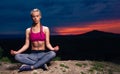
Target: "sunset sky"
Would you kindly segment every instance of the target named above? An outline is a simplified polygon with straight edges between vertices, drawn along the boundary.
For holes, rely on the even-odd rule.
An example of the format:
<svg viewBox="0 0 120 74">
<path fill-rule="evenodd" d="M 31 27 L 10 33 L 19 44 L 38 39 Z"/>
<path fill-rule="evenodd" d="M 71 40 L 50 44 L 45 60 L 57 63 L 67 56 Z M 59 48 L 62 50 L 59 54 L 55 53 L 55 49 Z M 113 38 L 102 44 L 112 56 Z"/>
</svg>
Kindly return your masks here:
<svg viewBox="0 0 120 74">
<path fill-rule="evenodd" d="M 32 19 L 31 21 L 30 12 L 33 8 L 38 8 L 41 10 L 42 14 L 42 18 L 41 20 L 43 25 L 50 27 L 51 35 L 71 35 L 80 34 L 93 30 L 98 30 L 108 32 L 116 33 L 120 34 L 120 0 L 11 0 L 13 1 L 7 0 L 0 0 L 0 24 L 0 35 L 7 34 L 11 35 L 18 34 L 24 34 L 26 28 L 31 27 Z"/>
</svg>

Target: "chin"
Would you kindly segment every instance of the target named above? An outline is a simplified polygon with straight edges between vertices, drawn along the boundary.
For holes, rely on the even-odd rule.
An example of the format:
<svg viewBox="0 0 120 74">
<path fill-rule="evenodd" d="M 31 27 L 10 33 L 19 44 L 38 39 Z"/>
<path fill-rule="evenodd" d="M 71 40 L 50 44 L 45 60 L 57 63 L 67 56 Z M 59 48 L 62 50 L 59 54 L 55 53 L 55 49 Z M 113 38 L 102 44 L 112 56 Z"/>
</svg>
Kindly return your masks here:
<svg viewBox="0 0 120 74">
<path fill-rule="evenodd" d="M 35 22 L 33 23 L 38 24 L 40 22 Z"/>
</svg>

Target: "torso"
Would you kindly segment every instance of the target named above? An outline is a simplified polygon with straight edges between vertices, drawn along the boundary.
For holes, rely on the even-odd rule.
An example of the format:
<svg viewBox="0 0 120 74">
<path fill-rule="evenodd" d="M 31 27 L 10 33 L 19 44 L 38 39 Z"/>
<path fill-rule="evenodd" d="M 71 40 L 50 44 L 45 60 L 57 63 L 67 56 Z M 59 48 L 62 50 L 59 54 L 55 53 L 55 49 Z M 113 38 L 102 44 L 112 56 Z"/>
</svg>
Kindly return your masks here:
<svg viewBox="0 0 120 74">
<path fill-rule="evenodd" d="M 33 50 L 45 50 L 45 41 L 33 41 L 35 42 L 31 42 L 32 51 Z"/>
<path fill-rule="evenodd" d="M 45 50 L 45 32 L 44 32 L 44 26 L 42 27 L 42 30 L 41 30 L 41 27 L 40 30 L 34 29 L 34 28 L 32 28 L 30 29 L 30 41 L 31 41 L 31 48 L 32 48 L 32 50 Z M 41 35 L 39 35 L 41 31 L 42 31 L 42 34 Z M 37 35 L 36 34 L 37 34 Z M 35 35 L 36 35 L 36 36 Z M 41 36 L 42 35 L 42 36 Z"/>
</svg>

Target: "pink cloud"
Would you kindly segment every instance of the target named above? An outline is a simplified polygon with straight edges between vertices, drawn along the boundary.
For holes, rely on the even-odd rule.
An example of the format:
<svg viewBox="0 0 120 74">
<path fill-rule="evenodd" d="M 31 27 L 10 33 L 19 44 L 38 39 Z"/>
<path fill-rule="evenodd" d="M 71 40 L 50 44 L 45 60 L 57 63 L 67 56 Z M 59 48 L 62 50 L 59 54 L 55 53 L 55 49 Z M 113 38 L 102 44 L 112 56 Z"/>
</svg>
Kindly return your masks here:
<svg viewBox="0 0 120 74">
<path fill-rule="evenodd" d="M 115 33 L 119 33 L 120 35 L 120 20 L 104 20 L 100 21 L 92 22 L 88 23 L 90 22 L 86 23 L 81 23 L 73 24 L 73 26 L 63 26 L 57 27 L 54 29 L 57 34 L 62 35 L 71 35 L 80 34 L 93 30 L 97 30 L 109 32 Z M 86 26 L 83 26 L 84 25 Z"/>
</svg>

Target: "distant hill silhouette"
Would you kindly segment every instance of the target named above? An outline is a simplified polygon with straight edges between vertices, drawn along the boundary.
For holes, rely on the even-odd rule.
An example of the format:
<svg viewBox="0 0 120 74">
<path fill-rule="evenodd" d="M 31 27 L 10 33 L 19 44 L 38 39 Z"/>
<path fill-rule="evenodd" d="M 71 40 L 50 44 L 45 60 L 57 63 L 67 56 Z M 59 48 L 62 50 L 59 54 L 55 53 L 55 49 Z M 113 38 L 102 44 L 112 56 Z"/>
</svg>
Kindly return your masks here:
<svg viewBox="0 0 120 74">
<path fill-rule="evenodd" d="M 101 59 L 108 60 L 119 57 L 120 52 L 119 48 L 120 50 L 120 34 L 117 34 L 106 32 L 95 30 L 82 34 L 78 35 L 74 35 L 60 36 L 54 36 L 50 39 L 52 39 L 51 42 L 52 40 L 53 44 L 57 44 L 61 46 L 61 49 L 59 54 L 63 57 L 63 59 L 69 58 L 72 59 Z"/>
<path fill-rule="evenodd" d="M 87 37 L 90 38 L 88 37 L 92 38 L 93 37 L 94 38 L 99 37 L 97 38 L 102 37 L 116 37 L 114 38 L 119 37 L 120 37 L 120 34 L 113 33 L 109 32 L 106 32 L 97 30 L 93 30 L 82 34 L 74 35 L 53 35 L 50 37 L 59 37 L 57 36 L 62 37 L 72 37 L 76 36 L 83 37 Z M 13 38 L 11 39 L 20 38 L 25 38 L 25 34 L 12 35 L 8 35 L 0 34 L 0 39 L 9 39 Z"/>
<path fill-rule="evenodd" d="M 120 34 L 110 33 L 112 32 L 106 32 L 97 30 L 94 30 L 90 31 L 86 33 L 79 35 L 81 36 L 88 37 L 92 38 L 91 37 L 95 38 L 98 37 L 96 38 L 103 37 L 112 37 L 110 38 L 114 37 L 112 38 L 120 37 Z"/>
</svg>

